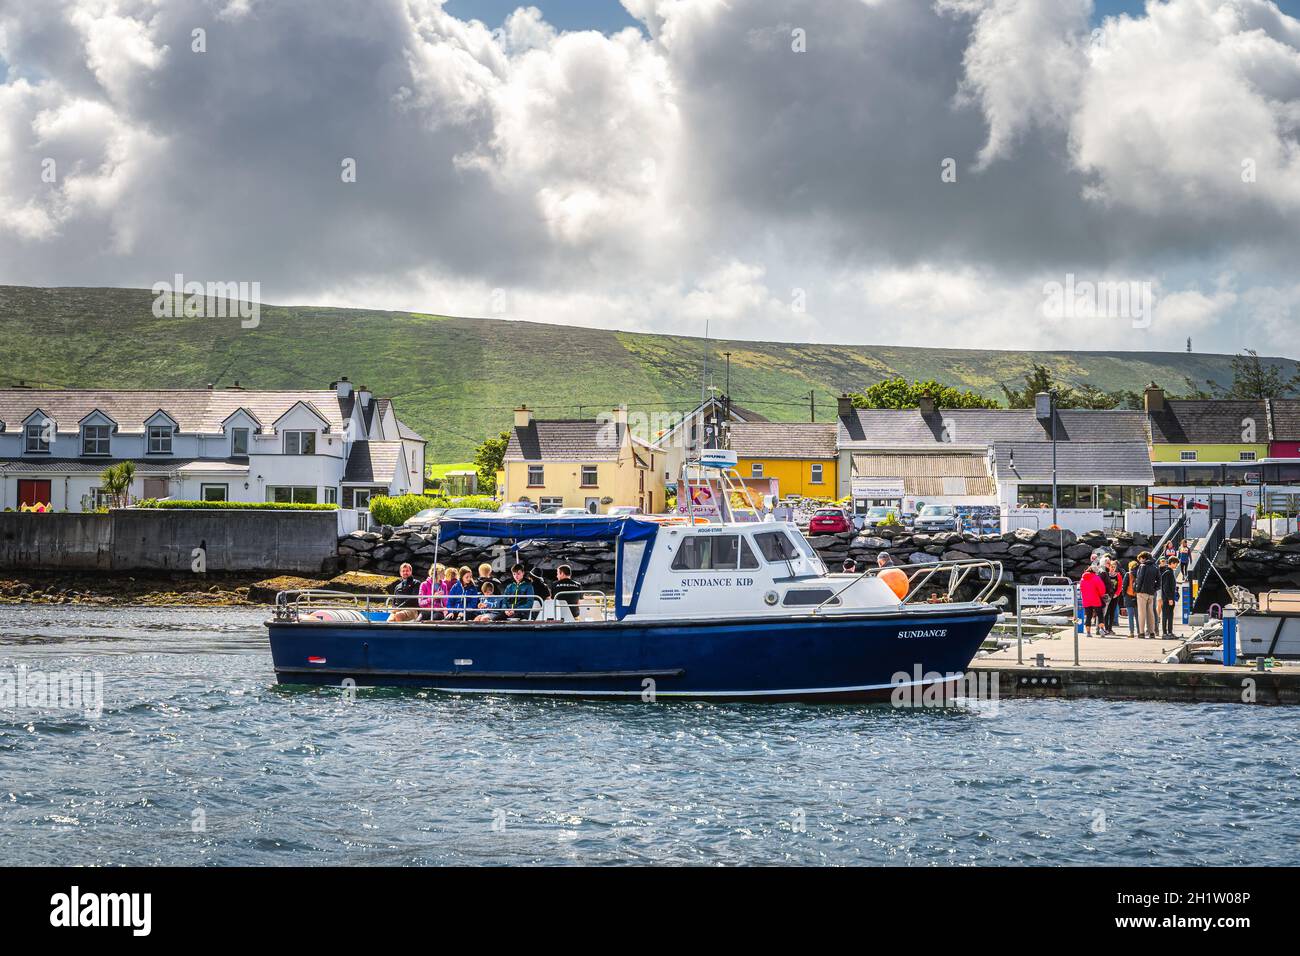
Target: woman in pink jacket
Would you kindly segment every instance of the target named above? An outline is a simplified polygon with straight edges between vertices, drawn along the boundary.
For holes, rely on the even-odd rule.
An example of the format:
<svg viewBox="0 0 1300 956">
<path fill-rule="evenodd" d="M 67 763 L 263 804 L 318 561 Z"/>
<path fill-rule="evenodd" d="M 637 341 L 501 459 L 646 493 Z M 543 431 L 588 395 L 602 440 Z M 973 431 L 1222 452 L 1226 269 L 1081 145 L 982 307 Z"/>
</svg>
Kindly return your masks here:
<svg viewBox="0 0 1300 956">
<path fill-rule="evenodd" d="M 420 616 L 422 620 L 429 621 L 441 620 L 445 615 L 446 598 L 448 586 L 444 580 L 444 567 L 440 565 L 433 565 L 429 570 L 427 579 L 421 583 L 419 595 Z"/>
<path fill-rule="evenodd" d="M 1085 633 L 1090 636 L 1094 633 L 1092 627 L 1095 621 L 1100 631 L 1104 626 L 1101 617 L 1102 608 L 1106 594 L 1106 586 L 1104 580 L 1097 572 L 1094 566 L 1090 565 L 1083 574 L 1079 585 L 1085 616 Z"/>
</svg>

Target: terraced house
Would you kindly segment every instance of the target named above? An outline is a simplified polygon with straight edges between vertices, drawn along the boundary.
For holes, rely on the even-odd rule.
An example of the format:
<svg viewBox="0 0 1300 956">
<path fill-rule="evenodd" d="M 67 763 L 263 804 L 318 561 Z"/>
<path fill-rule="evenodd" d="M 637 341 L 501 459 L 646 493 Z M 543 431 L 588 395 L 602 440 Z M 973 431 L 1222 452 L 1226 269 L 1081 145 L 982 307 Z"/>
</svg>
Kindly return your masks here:
<svg viewBox="0 0 1300 956">
<path fill-rule="evenodd" d="M 664 507 L 663 450 L 633 435 L 628 427 L 625 407 L 597 419 L 571 420 L 536 420 L 527 405 L 515 410 L 515 417 L 504 458 L 504 492 L 506 501 L 532 501 L 542 508 L 579 507 L 594 513 L 605 513 L 613 505 L 640 507 L 644 513 L 652 513 Z"/>
<path fill-rule="evenodd" d="M 131 498 L 174 498 L 216 501 L 335 503 L 346 509 L 367 507 L 371 494 L 401 494 L 422 487 L 425 440 L 399 420 L 392 403 L 342 379 L 321 390 L 253 390 L 234 385 L 222 388 L 141 390 L 0 388 L 0 508 L 44 503 L 55 510 L 90 511 L 105 503 L 100 476 L 107 467 L 128 460 L 136 466 Z"/>
<path fill-rule="evenodd" d="M 746 485 L 776 481 L 778 495 L 833 499 L 837 496 L 838 458 L 835 423 L 764 423 L 733 423 L 729 430 L 729 446 L 738 456 L 737 472 Z"/>
</svg>

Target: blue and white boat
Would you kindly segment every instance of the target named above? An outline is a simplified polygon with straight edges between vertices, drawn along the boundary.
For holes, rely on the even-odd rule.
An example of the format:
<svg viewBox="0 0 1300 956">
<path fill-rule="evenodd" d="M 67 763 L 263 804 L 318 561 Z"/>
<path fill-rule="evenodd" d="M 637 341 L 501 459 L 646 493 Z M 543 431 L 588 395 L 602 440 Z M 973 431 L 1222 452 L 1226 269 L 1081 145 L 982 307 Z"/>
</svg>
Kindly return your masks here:
<svg viewBox="0 0 1300 956">
<path fill-rule="evenodd" d="M 895 688 L 951 681 L 961 675 L 997 620 L 999 609 L 987 602 L 1002 578 L 1001 564 L 984 560 L 945 562 L 855 573 L 829 573 L 817 553 L 793 524 L 777 522 L 671 525 L 635 517 L 566 519 L 486 516 L 441 521 L 440 539 L 468 535 L 520 542 L 553 539 L 613 542 L 616 559 L 615 593 L 585 592 L 575 609 L 563 601 L 537 599 L 530 613 L 510 622 L 391 622 L 382 596 L 370 597 L 315 591 L 282 593 L 267 627 L 277 680 L 284 684 L 411 687 L 458 693 L 568 695 L 604 698 L 698 698 L 718 700 L 855 700 L 888 698 Z"/>
</svg>

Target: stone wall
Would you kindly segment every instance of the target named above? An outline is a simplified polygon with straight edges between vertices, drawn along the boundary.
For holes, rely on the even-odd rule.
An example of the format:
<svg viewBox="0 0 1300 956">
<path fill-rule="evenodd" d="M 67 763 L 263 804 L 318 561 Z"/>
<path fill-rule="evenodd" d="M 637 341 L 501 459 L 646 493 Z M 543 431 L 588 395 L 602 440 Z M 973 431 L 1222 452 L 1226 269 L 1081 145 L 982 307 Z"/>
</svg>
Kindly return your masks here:
<svg viewBox="0 0 1300 956">
<path fill-rule="evenodd" d="M 1300 587 L 1300 533 L 1292 533 L 1275 542 L 1267 538 L 1257 538 L 1247 543 L 1228 542 L 1228 566 L 1224 573 L 1231 583 L 1242 585 L 1252 590 L 1289 589 Z"/>
</svg>

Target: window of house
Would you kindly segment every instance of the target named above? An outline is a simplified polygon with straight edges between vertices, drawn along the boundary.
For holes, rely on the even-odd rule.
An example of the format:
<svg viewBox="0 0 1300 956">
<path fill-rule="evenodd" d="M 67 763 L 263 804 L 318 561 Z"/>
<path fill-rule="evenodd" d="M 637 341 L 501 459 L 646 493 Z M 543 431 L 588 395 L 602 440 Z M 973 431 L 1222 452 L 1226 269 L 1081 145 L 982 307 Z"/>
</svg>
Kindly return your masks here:
<svg viewBox="0 0 1300 956">
<path fill-rule="evenodd" d="M 596 486 L 598 483 L 598 470 L 596 465 L 583 465 L 581 468 L 581 482 L 582 486 L 587 487 Z"/>
<path fill-rule="evenodd" d="M 751 477 L 760 479 L 764 477 L 764 464 L 761 462 L 753 462 L 751 465 Z"/>
<path fill-rule="evenodd" d="M 1192 461 L 1197 461 L 1198 457 L 1197 451 L 1193 450 L 1184 450 L 1180 452 L 1180 460 L 1185 462 Z"/>
<path fill-rule="evenodd" d="M 106 456 L 110 454 L 110 428 L 107 424 L 84 425 L 82 437 L 82 456 Z"/>
<path fill-rule="evenodd" d="M 53 429 L 40 422 L 36 422 L 25 425 L 25 453 L 48 453 L 50 449 L 48 438 Z"/>
<path fill-rule="evenodd" d="M 231 457 L 247 457 L 249 453 L 249 446 L 250 428 L 242 427 L 244 428 L 233 428 L 231 434 Z"/>
<path fill-rule="evenodd" d="M 145 478 L 143 481 L 143 494 L 146 499 L 151 498 L 167 498 L 170 494 L 169 482 L 167 478 Z"/>
<path fill-rule="evenodd" d="M 555 496 L 557 497 L 539 497 L 539 509 L 556 508 L 564 507 L 564 501 L 563 497 Z"/>
<path fill-rule="evenodd" d="M 535 487 L 544 485 L 544 469 L 542 465 L 529 465 L 527 471 L 528 479 L 528 486 Z"/>
<path fill-rule="evenodd" d="M 167 424 L 162 426 L 150 426 L 148 430 L 148 454 L 171 454 L 172 448 L 173 428 Z"/>
<path fill-rule="evenodd" d="M 365 509 L 369 507 L 371 495 L 369 489 L 356 489 L 353 494 L 354 506 L 357 509 Z"/>
<path fill-rule="evenodd" d="M 823 483 L 823 465 L 820 463 L 812 463 L 810 471 L 811 469 L 810 481 L 814 484 L 819 484 Z"/>
<path fill-rule="evenodd" d="M 304 430 L 300 431 L 285 431 L 285 454 L 294 455 L 313 455 L 315 451 L 315 439 L 316 435 L 314 431 Z"/>
<path fill-rule="evenodd" d="M 317 503 L 317 488 L 313 486 L 267 486 L 267 501 L 277 503 Z"/>
<path fill-rule="evenodd" d="M 201 484 L 201 499 L 204 501 L 224 501 L 228 500 L 228 485 L 224 484 Z"/>
<path fill-rule="evenodd" d="M 758 562 L 744 537 L 737 535 L 695 535 L 684 538 L 670 567 L 674 570 L 716 570 L 757 569 Z"/>
<path fill-rule="evenodd" d="M 1244 461 L 1255 461 L 1257 458 L 1257 453 L 1254 451 L 1241 451 L 1239 455 L 1239 460 Z"/>
<path fill-rule="evenodd" d="M 337 504 L 338 488 L 331 486 L 324 488 L 324 503 L 329 504 Z"/>
</svg>

